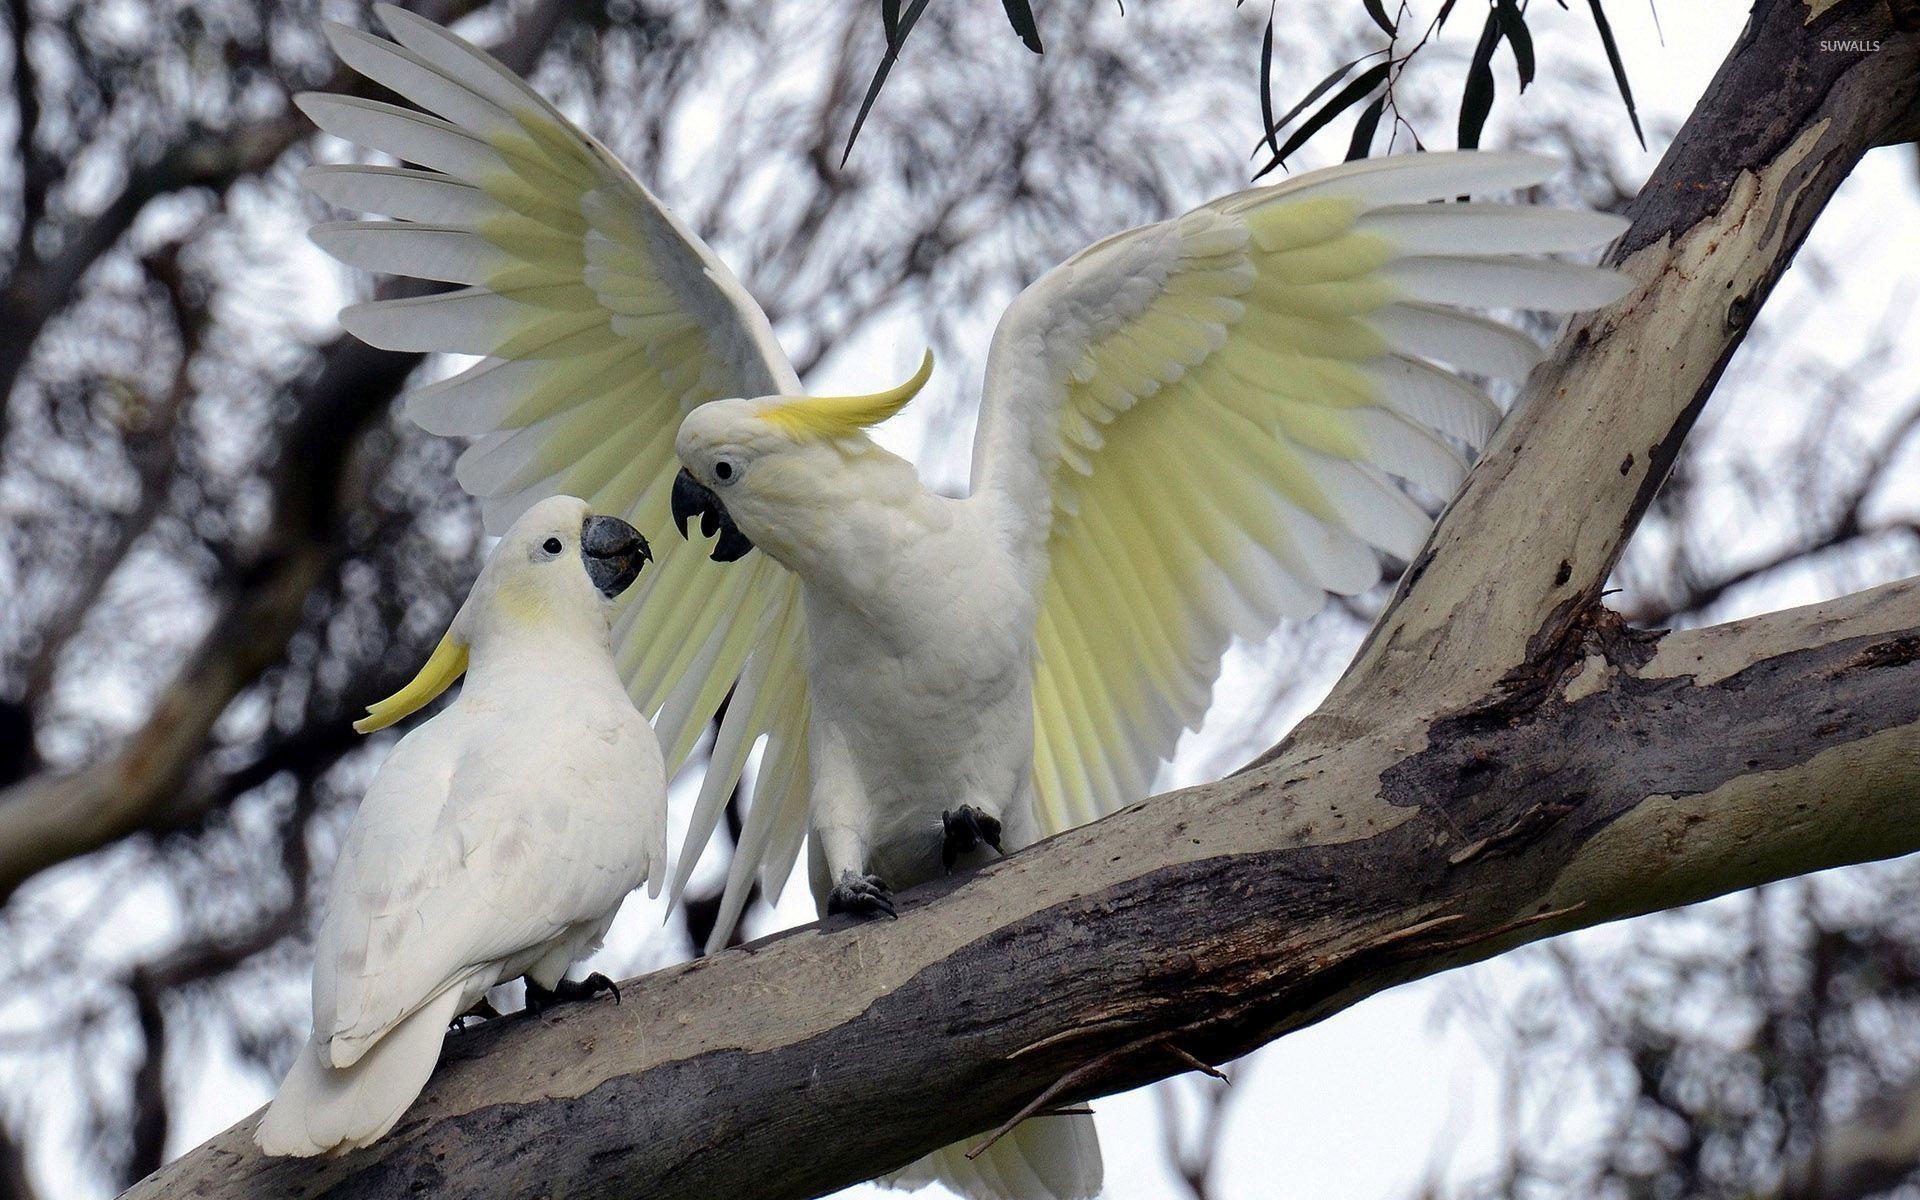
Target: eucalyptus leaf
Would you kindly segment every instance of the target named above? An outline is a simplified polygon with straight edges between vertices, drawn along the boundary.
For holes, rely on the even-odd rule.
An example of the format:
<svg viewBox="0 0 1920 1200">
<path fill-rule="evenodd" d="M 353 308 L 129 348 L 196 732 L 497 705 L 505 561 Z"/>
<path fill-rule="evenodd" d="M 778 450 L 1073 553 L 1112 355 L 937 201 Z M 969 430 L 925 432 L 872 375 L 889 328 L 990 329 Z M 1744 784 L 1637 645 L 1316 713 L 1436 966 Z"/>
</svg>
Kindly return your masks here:
<svg viewBox="0 0 1920 1200">
<path fill-rule="evenodd" d="M 1016 33 L 1029 50 L 1036 54 L 1044 53 L 1037 22 L 1028 0 L 1002 0 L 1007 17 Z"/>
<path fill-rule="evenodd" d="M 1469 65 L 1460 107 L 1457 144 L 1462 148 L 1477 148 L 1494 101 L 1496 88 L 1491 65 L 1492 56 L 1501 39 L 1501 29 L 1497 8 L 1490 12 Z"/>
<path fill-rule="evenodd" d="M 1609 21 L 1604 12 L 1601 0 L 1589 0 L 1590 7 L 1617 86 L 1629 115 L 1633 130 L 1643 151 L 1646 145 L 1621 54 Z"/>
<path fill-rule="evenodd" d="M 1494 11 L 1499 21 L 1502 33 L 1512 52 L 1522 93 L 1535 77 L 1536 63 L 1532 38 L 1523 13 L 1516 0 L 1496 0 Z"/>
<path fill-rule="evenodd" d="M 1285 159 L 1301 145 L 1342 112 L 1370 94 L 1385 81 L 1392 62 L 1381 62 L 1358 75 L 1296 129 L 1282 145 L 1274 160 L 1255 174 L 1256 180 L 1283 164 Z"/>
<path fill-rule="evenodd" d="M 1346 162 L 1368 157 L 1387 99 L 1387 94 L 1383 91 L 1362 112 L 1356 120 L 1346 156 Z"/>
</svg>

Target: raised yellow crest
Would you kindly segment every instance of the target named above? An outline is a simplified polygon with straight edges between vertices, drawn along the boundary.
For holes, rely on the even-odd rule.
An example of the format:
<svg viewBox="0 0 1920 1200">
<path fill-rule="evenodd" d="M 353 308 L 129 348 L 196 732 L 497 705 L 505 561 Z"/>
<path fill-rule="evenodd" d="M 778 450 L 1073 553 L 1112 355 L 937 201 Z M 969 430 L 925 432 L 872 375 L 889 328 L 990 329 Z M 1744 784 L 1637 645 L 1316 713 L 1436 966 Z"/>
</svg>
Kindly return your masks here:
<svg viewBox="0 0 1920 1200">
<path fill-rule="evenodd" d="M 364 734 L 388 727 L 424 707 L 441 694 L 467 670 L 469 649 L 464 641 L 449 630 L 414 679 L 393 695 L 368 706 L 368 715 L 353 723 L 354 730 Z"/>
<path fill-rule="evenodd" d="M 914 376 L 896 388 L 873 394 L 856 396 L 783 398 L 780 402 L 760 411 L 758 415 L 796 437 L 832 440 L 850 436 L 880 423 L 894 415 L 921 390 L 930 377 L 933 367 L 933 356 L 929 349 Z"/>
</svg>

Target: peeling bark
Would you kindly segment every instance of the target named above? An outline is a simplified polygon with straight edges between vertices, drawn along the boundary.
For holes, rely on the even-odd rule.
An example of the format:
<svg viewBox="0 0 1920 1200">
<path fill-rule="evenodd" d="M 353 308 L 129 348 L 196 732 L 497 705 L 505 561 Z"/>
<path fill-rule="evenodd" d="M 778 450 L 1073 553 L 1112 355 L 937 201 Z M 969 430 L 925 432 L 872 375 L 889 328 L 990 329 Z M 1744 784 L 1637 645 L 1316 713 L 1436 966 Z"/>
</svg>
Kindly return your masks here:
<svg viewBox="0 0 1920 1200">
<path fill-rule="evenodd" d="M 448 1061 L 399 1130 L 369 1151 L 325 1162 L 263 1162 L 244 1122 L 132 1189 L 133 1197 L 634 1196 L 806 1197 L 873 1176 L 966 1133 L 984 1133 L 1051 1089 L 1060 1103 L 1086 1099 L 1242 1054 L 1390 986 L 1559 932 L 1823 868 L 1920 850 L 1920 579 L 1723 627 L 1663 635 L 1633 632 L 1597 601 L 1605 579 L 1724 366 L 1820 209 L 1863 152 L 1909 118 L 1920 90 L 1920 35 L 1897 31 L 1883 0 L 1760 1 L 1750 27 L 1641 197 L 1615 259 L 1643 284 L 1634 296 L 1571 330 L 1414 564 L 1364 650 L 1325 704 L 1281 745 L 1233 778 L 1156 798 L 968 875 L 905 894 L 899 921 L 855 926 L 836 918 L 625 984 L 623 1001 L 498 1022 L 449 1039 Z M 1821 39 L 1877 39 L 1880 51 L 1827 61 Z"/>
</svg>

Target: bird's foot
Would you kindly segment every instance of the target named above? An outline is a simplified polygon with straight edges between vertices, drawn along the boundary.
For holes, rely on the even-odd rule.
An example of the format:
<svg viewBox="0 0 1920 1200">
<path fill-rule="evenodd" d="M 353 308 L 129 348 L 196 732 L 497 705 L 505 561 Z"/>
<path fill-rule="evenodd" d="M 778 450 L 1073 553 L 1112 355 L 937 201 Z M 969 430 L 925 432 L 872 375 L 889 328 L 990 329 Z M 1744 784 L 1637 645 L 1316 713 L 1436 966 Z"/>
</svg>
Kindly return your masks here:
<svg viewBox="0 0 1920 1200">
<path fill-rule="evenodd" d="M 857 875 L 851 870 L 845 870 L 828 895 L 826 909 L 828 914 L 847 913 L 871 919 L 883 916 L 891 919 L 897 916 L 891 892 L 876 875 Z"/>
<path fill-rule="evenodd" d="M 469 1020 L 484 1021 L 496 1018 L 502 1014 L 484 997 L 467 1011 L 453 1018 L 449 1023 L 450 1030 L 463 1030 Z"/>
<path fill-rule="evenodd" d="M 618 1005 L 622 997 L 618 985 L 603 974 L 595 972 L 579 982 L 562 977 L 553 989 L 544 988 L 529 977 L 525 980 L 527 1010 L 536 1016 L 559 1003 L 588 999 L 602 992 L 610 992 Z"/>
<path fill-rule="evenodd" d="M 942 820 L 944 834 L 942 857 L 945 870 L 950 873 L 960 856 L 976 849 L 983 844 L 1003 853 L 1001 845 L 1002 825 L 998 819 L 967 804 L 955 810 L 943 811 Z"/>
</svg>

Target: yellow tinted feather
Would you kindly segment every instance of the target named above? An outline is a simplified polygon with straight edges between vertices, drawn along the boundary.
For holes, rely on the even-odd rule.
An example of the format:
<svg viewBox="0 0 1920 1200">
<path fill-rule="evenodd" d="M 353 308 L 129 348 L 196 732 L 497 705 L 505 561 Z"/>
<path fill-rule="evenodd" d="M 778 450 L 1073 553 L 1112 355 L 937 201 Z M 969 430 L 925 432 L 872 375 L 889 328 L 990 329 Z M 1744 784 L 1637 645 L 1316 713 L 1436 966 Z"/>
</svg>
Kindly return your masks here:
<svg viewBox="0 0 1920 1200">
<path fill-rule="evenodd" d="M 873 394 L 856 396 L 785 398 L 760 410 L 759 416 L 798 438 L 834 440 L 855 435 L 894 416 L 929 380 L 933 367 L 933 355 L 928 350 L 914 376 L 898 387 Z"/>
</svg>

